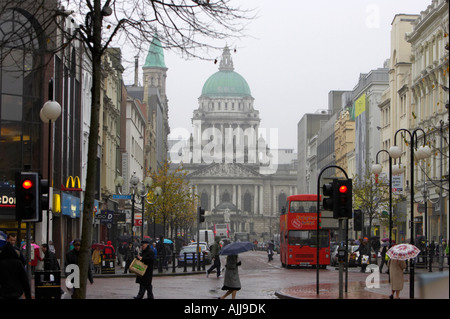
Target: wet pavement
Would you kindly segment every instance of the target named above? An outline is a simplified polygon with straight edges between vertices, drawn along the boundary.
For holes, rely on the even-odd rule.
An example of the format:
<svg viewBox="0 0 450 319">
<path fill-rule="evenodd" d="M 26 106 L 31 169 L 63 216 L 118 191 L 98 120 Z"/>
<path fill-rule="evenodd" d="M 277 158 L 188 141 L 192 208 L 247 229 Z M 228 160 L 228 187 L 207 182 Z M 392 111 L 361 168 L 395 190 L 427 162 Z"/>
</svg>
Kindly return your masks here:
<svg viewBox="0 0 450 319">
<path fill-rule="evenodd" d="M 279 262 L 268 262 L 265 254 L 261 252 L 249 252 L 241 255 L 242 265 L 239 270 L 242 288 L 237 294 L 236 299 L 339 299 L 339 290 L 338 269 L 329 266 L 324 270 L 319 270 L 319 293 L 316 289 L 316 269 L 288 269 L 282 268 Z M 217 278 L 215 273 L 210 274 L 207 278 L 204 270 L 183 272 L 182 268 L 177 268 L 174 274 L 170 268 L 159 275 L 155 269 L 153 280 L 153 291 L 156 299 L 216 299 L 225 293 L 222 289 L 223 277 Z M 387 274 L 360 273 L 359 268 L 350 268 L 348 272 L 347 292 L 343 286 L 342 299 L 389 299 L 391 292 Z M 137 294 L 138 286 L 135 282 L 135 274 L 123 274 L 123 270 L 117 269 L 114 275 L 95 275 L 93 285 L 88 284 L 87 291 L 87 299 L 132 299 Z M 425 269 L 416 268 L 415 299 L 423 298 L 420 280 L 422 275 L 432 274 L 434 276 L 441 274 L 446 275 L 447 292 L 441 296 L 448 299 L 448 266 L 446 265 L 443 272 L 439 272 L 436 267 L 431 274 Z M 404 288 L 400 294 L 400 299 L 409 299 L 409 274 L 404 274 L 405 281 Z M 66 292 L 61 299 L 71 299 L 65 287 L 65 279 L 61 278 L 61 286 Z M 377 278 L 376 283 L 372 279 Z"/>
</svg>

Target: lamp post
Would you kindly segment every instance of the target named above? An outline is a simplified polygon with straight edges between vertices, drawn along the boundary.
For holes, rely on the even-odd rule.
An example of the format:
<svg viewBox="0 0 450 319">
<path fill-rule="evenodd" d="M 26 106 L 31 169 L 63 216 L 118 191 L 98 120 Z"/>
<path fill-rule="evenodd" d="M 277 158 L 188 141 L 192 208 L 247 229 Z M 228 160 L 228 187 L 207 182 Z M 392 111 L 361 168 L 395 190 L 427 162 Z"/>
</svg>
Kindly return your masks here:
<svg viewBox="0 0 450 319">
<path fill-rule="evenodd" d="M 427 252 L 426 257 L 425 255 L 425 260 L 426 262 L 429 257 L 431 261 L 432 260 L 431 251 L 429 251 L 428 240 L 428 227 L 429 229 L 428 221 L 428 201 L 429 201 L 434 205 L 438 203 L 439 203 L 440 199 L 438 197 L 436 201 L 431 200 L 429 196 L 428 185 L 427 181 L 424 182 L 424 187 L 421 192 L 423 196 L 424 208 L 424 233 Z M 440 193 L 440 188 L 436 186 L 436 194 Z M 429 267 L 429 271 L 431 272 L 432 271 L 431 262 L 430 262 Z M 427 253 L 430 252 L 430 254 Z"/>
<path fill-rule="evenodd" d="M 381 150 L 377 152 L 376 157 L 376 163 L 372 165 L 372 172 L 377 175 L 381 174 L 382 169 L 382 165 L 378 163 L 378 157 L 379 153 L 384 152 L 388 153 L 389 159 L 389 246 L 393 245 L 392 244 L 392 158 L 387 150 Z"/>
<path fill-rule="evenodd" d="M 410 243 L 414 246 L 414 158 L 415 156 L 418 160 L 428 158 L 431 154 L 431 150 L 426 144 L 426 133 L 422 129 L 418 128 L 411 132 L 406 129 L 401 129 L 397 130 L 394 136 L 394 145 L 389 150 L 390 157 L 395 159 L 400 158 L 401 154 L 402 154 L 401 149 L 397 146 L 396 141 L 397 134 L 402 131 L 409 134 L 410 138 L 410 182 L 411 187 L 410 192 Z M 414 300 L 414 270 L 415 272 L 414 262 L 411 261 L 410 266 L 410 298 Z M 414 152 L 414 148 L 417 147 L 417 132 L 420 131 L 423 133 L 423 145 L 418 148 L 416 152 Z"/>
<path fill-rule="evenodd" d="M 147 203 L 151 205 L 154 204 L 154 203 L 147 200 L 147 196 L 149 191 L 146 192 L 144 188 L 139 189 L 140 194 L 138 194 L 138 195 L 142 204 L 142 225 L 141 240 L 143 240 L 144 234 L 144 221 L 145 203 Z M 147 185 L 145 178 L 144 181 L 144 187 L 148 189 L 150 188 L 153 182 L 152 178 L 146 177 L 147 181 Z M 162 194 L 162 190 L 160 186 L 156 187 L 155 186 L 154 194 L 157 198 L 158 197 Z"/>
<path fill-rule="evenodd" d="M 142 183 L 144 187 L 140 189 L 138 194 L 138 185 L 141 181 L 134 171 L 133 174 L 130 179 L 130 185 L 132 208 L 131 213 L 132 223 L 131 221 L 132 231 L 132 238 L 134 241 L 135 234 L 134 215 L 134 211 L 136 199 L 135 196 L 137 195 L 142 203 L 142 232 L 141 236 L 143 239 L 144 221 L 143 223 L 144 211 L 145 207 L 144 206 L 146 199 L 145 199 L 148 194 L 149 190 L 153 183 L 153 179 L 150 177 L 145 177 Z M 121 195 L 121 189 L 124 183 L 124 178 L 121 176 L 117 176 L 115 180 L 115 184 L 118 189 L 118 191 Z M 159 196 L 162 192 L 160 187 L 156 187 L 154 192 L 156 196 Z M 153 203 L 146 201 L 150 204 Z"/>
<path fill-rule="evenodd" d="M 40 118 L 42 122 L 49 124 L 48 139 L 48 182 L 49 188 L 52 187 L 51 161 L 52 155 L 51 151 L 52 149 L 52 123 L 58 119 L 61 114 L 61 105 L 57 102 L 53 100 L 53 78 L 49 82 L 49 99 L 43 106 L 40 111 Z M 50 193 L 48 193 L 48 200 L 49 206 L 47 210 L 46 219 L 46 242 L 49 243 L 49 234 L 50 212 Z"/>
</svg>

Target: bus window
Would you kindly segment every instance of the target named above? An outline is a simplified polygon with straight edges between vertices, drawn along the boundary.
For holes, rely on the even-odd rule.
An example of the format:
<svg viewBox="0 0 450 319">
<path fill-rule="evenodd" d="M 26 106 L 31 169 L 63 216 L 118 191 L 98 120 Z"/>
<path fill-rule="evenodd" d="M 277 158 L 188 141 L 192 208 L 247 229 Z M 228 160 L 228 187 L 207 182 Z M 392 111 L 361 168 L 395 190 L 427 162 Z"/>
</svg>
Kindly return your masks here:
<svg viewBox="0 0 450 319">
<path fill-rule="evenodd" d="M 296 245 L 303 246 L 316 247 L 316 240 L 317 242 L 316 233 L 318 231 L 308 230 L 303 231 L 301 230 L 290 230 L 288 234 L 288 241 L 289 245 Z M 328 231 L 321 231 L 319 241 L 320 248 L 328 247 Z"/>
<path fill-rule="evenodd" d="M 316 203 L 311 201 L 293 201 L 290 203 L 289 212 L 294 213 L 303 213 L 316 212 Z"/>
</svg>

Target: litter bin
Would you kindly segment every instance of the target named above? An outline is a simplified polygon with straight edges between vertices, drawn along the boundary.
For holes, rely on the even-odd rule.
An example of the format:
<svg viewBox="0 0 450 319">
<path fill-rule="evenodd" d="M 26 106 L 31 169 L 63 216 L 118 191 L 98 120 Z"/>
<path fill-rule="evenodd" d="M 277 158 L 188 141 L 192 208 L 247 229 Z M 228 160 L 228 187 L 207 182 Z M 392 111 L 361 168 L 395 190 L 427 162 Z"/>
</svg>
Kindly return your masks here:
<svg viewBox="0 0 450 319">
<path fill-rule="evenodd" d="M 61 286 L 60 282 L 61 278 L 61 273 L 58 269 L 58 271 L 36 271 L 34 277 L 35 275 L 35 299 L 61 299 Z"/>
</svg>

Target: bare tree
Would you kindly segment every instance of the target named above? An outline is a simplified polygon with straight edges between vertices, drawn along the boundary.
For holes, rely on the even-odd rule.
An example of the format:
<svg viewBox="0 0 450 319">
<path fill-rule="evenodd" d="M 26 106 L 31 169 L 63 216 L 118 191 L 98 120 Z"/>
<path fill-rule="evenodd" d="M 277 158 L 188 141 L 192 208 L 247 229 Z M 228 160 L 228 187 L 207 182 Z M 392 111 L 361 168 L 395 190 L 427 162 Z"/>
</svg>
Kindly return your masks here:
<svg viewBox="0 0 450 319">
<path fill-rule="evenodd" d="M 233 41 L 244 36 L 245 27 L 254 17 L 251 10 L 246 10 L 232 4 L 232 0 L 62 0 L 16 0 L 12 1 L 1 1 L 0 13 L 7 9 L 20 10 L 24 8 L 32 15 L 38 15 L 42 34 L 53 34 L 58 29 L 61 16 L 72 17 L 77 26 L 69 35 L 64 28 L 57 31 L 64 35 L 61 42 L 49 40 L 46 53 L 57 54 L 73 41 L 80 40 L 92 63 L 92 88 L 91 117 L 88 147 L 87 175 L 83 213 L 81 248 L 79 256 L 80 278 L 80 288 L 75 290 L 74 298 L 82 299 L 86 297 L 87 276 L 90 258 L 89 249 L 92 236 L 92 220 L 93 216 L 97 151 L 99 128 L 100 95 L 102 75 L 101 59 L 107 48 L 116 43 L 126 44 L 128 48 L 139 50 L 150 43 L 156 32 L 163 48 L 176 51 L 188 57 L 208 58 L 205 53 L 224 44 L 219 41 L 215 47 L 213 40 L 221 40 Z M 2 46 L 8 41 L 8 39 L 3 39 Z"/>
</svg>

